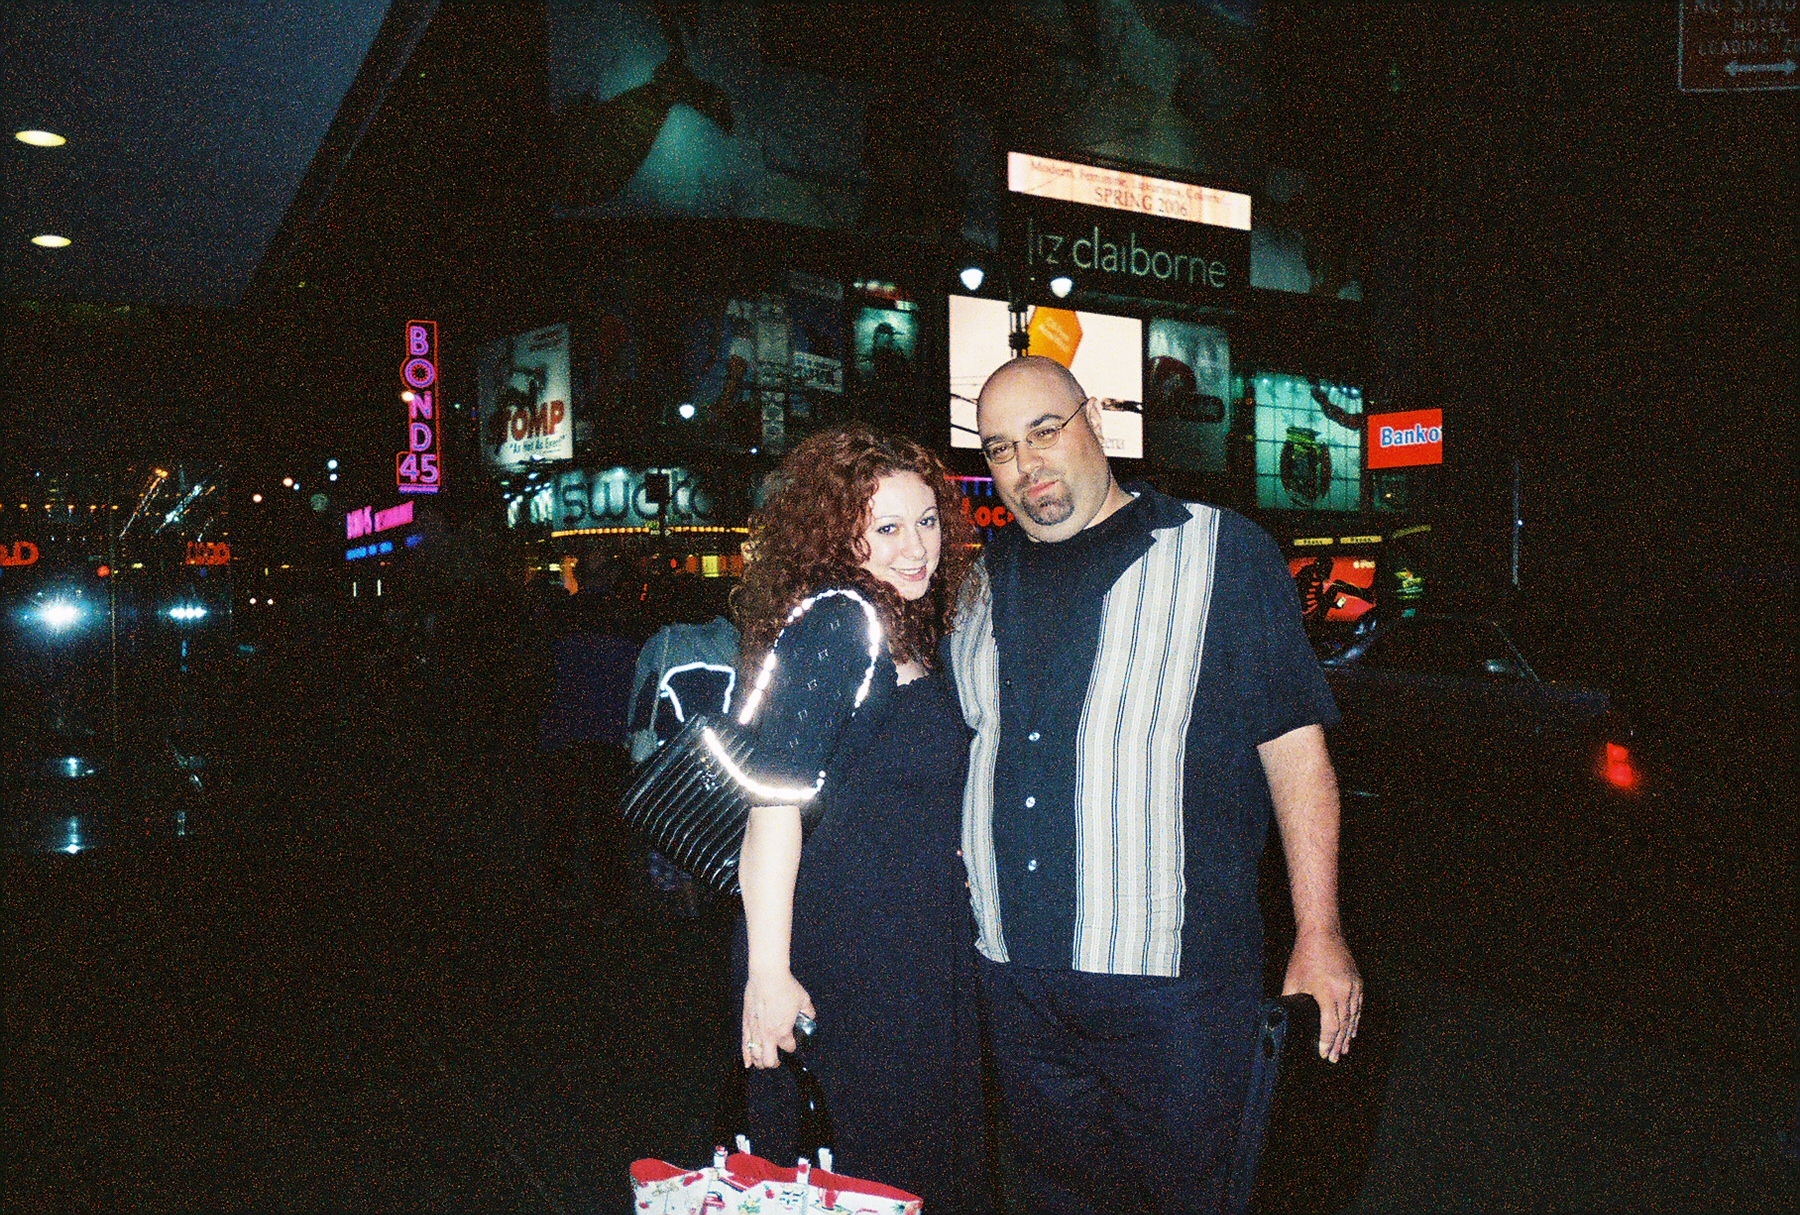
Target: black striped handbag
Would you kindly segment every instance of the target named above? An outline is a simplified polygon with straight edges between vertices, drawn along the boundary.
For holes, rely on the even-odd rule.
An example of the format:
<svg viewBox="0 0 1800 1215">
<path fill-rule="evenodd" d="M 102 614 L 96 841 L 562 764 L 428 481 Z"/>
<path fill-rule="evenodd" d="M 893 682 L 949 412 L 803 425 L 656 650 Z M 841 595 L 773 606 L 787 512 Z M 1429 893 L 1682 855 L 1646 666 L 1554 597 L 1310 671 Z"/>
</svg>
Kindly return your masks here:
<svg viewBox="0 0 1800 1215">
<path fill-rule="evenodd" d="M 755 806 L 794 805 L 801 807 L 803 823 L 810 823 L 824 774 L 809 787 L 766 783 L 755 778 L 755 737 L 749 728 L 776 669 L 781 636 L 820 600 L 841 595 L 861 605 L 868 625 L 869 663 L 854 701 L 859 707 L 870 689 L 882 642 L 882 629 L 874 607 L 853 590 L 833 588 L 809 597 L 794 608 L 766 656 L 741 711 L 732 719 L 710 713 L 689 716 L 676 735 L 638 766 L 618 805 L 621 816 L 651 847 L 716 894 L 737 894 L 739 856 L 750 810 Z"/>
</svg>

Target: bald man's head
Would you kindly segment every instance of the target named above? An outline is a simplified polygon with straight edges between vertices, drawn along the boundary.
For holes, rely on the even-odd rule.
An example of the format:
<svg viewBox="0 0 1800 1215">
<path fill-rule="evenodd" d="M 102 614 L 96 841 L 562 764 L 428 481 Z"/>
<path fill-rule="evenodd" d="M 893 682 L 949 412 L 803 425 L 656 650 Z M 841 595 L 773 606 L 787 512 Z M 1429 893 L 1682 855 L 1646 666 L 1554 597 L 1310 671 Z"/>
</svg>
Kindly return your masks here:
<svg viewBox="0 0 1800 1215">
<path fill-rule="evenodd" d="M 990 376 L 977 398 L 977 424 L 983 448 L 997 447 L 1003 458 L 989 461 L 997 493 L 1018 518 L 1021 528 L 1034 540 L 1054 542 L 1069 538 L 1116 509 L 1115 488 L 1100 440 L 1100 409 L 1065 366 L 1041 355 L 1009 360 Z M 1040 446 L 1033 448 L 1026 439 L 1038 435 Z"/>
<path fill-rule="evenodd" d="M 1005 362 L 990 375 L 979 394 L 977 408 L 979 429 L 981 408 L 995 392 L 1030 392 L 1040 399 L 1054 404 L 1059 412 L 1064 415 L 1087 399 L 1087 394 L 1070 370 L 1057 361 L 1042 355 L 1028 355 Z"/>
</svg>

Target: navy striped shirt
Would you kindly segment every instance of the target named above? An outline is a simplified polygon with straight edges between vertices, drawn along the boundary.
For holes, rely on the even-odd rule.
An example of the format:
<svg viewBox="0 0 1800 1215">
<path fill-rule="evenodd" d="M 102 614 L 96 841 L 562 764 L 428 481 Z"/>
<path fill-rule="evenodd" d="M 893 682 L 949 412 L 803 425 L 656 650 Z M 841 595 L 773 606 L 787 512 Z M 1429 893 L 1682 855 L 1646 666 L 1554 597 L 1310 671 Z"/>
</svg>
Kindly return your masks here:
<svg viewBox="0 0 1800 1215">
<path fill-rule="evenodd" d="M 954 668 L 970 725 L 981 731 L 985 696 L 997 703 L 998 721 L 974 746 L 965 843 L 984 954 L 1032 966 L 1136 974 L 1249 974 L 1261 969 L 1262 930 L 1256 903 L 1257 871 L 1272 806 L 1256 746 L 1304 725 L 1335 723 L 1336 710 L 1302 626 L 1298 598 L 1279 551 L 1267 535 L 1236 513 L 1193 507 L 1135 485 L 1136 499 L 1102 522 L 1061 543 L 1033 544 L 1013 525 L 1003 530 L 985 555 L 991 610 L 978 613 L 970 635 L 953 639 Z M 998 654 L 984 665 L 983 636 Z"/>
</svg>

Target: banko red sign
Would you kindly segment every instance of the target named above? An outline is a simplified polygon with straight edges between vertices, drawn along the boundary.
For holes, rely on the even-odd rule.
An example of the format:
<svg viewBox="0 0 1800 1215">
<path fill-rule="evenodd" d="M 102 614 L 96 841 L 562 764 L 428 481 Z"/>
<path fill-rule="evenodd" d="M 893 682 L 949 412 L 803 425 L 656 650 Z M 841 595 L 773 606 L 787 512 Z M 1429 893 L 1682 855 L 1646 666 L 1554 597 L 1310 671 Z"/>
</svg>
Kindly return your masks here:
<svg viewBox="0 0 1800 1215">
<path fill-rule="evenodd" d="M 1366 468 L 1374 469 L 1443 464 L 1442 410 L 1432 409 L 1368 415 Z"/>
<path fill-rule="evenodd" d="M 411 320 L 406 323 L 404 334 L 404 357 L 400 367 L 402 386 L 401 398 L 407 407 L 407 448 L 396 454 L 396 488 L 399 493 L 437 493 L 441 486 L 441 418 L 438 406 L 438 354 L 437 327 L 434 321 Z"/>
</svg>

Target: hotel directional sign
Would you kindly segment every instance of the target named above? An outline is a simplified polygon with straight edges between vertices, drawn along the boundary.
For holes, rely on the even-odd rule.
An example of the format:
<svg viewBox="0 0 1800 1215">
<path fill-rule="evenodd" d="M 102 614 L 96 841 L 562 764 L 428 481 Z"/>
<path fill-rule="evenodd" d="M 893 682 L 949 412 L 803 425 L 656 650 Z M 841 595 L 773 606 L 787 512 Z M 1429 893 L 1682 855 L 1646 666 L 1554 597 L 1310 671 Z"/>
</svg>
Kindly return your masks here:
<svg viewBox="0 0 1800 1215">
<path fill-rule="evenodd" d="M 1684 93 L 1800 90 L 1800 0 L 1679 0 L 1678 86 Z"/>
</svg>

